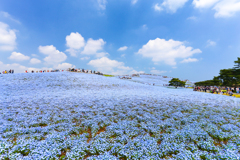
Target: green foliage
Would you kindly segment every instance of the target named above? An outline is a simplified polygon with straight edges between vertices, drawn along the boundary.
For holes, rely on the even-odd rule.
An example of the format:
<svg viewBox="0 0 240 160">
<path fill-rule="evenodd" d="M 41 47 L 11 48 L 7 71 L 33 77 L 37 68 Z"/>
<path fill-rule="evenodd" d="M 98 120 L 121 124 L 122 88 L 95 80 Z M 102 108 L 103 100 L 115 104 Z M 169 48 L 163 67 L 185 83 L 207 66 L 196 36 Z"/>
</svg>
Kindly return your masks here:
<svg viewBox="0 0 240 160">
<path fill-rule="evenodd" d="M 104 74 L 103 76 L 108 77 L 116 77 L 113 75 L 108 75 Z"/>
<path fill-rule="evenodd" d="M 196 86 L 230 86 L 235 87 L 239 86 L 240 82 L 240 59 L 239 56 L 237 61 L 234 61 L 235 65 L 234 65 L 235 67 L 228 69 L 224 69 L 220 70 L 219 76 L 213 78 L 213 80 L 208 80 L 195 83 Z"/>
<path fill-rule="evenodd" d="M 186 82 L 182 81 L 177 78 L 174 78 L 170 81 L 169 82 L 170 84 L 168 85 L 173 86 L 185 86 Z"/>
</svg>

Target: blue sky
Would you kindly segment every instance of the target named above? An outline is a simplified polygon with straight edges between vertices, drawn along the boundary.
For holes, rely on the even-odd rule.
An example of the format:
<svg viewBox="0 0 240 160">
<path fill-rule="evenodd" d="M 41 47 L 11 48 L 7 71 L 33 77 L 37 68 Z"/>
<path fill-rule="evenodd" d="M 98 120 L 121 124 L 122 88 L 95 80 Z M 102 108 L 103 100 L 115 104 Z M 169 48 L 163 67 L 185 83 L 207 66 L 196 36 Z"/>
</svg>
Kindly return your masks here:
<svg viewBox="0 0 240 160">
<path fill-rule="evenodd" d="M 233 62 L 240 54 L 240 0 L 128 0 L 63 0 L 59 1 L 55 0 L 27 0 L 23 1 L 7 0 L 0 0 L 0 70 L 13 69 L 17 72 L 24 72 L 24 70 L 56 69 L 64 69 L 72 67 L 96 70 L 111 74 L 127 74 L 143 72 L 164 75 L 197 81 L 211 79 L 218 74 L 220 69 L 233 67 Z"/>
</svg>

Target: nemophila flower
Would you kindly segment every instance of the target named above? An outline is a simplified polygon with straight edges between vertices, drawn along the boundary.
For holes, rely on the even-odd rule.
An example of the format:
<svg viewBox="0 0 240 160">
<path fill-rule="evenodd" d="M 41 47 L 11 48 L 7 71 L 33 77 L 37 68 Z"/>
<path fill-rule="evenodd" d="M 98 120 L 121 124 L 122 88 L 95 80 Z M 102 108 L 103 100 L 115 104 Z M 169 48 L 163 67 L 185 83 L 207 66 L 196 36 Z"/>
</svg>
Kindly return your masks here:
<svg viewBox="0 0 240 160">
<path fill-rule="evenodd" d="M 135 77 L 130 81 L 87 74 L 61 73 L 45 73 L 43 74 L 28 74 L 0 75 L 2 92 L 3 96 L 0 96 L 0 159 L 69 159 L 182 159 L 239 159 L 240 144 L 239 131 L 240 124 L 239 119 L 240 111 L 239 100 L 232 97 L 198 93 L 186 89 L 174 90 L 158 87 L 166 82 L 158 76 L 147 76 Z M 154 87 L 145 83 L 156 83 Z"/>
</svg>

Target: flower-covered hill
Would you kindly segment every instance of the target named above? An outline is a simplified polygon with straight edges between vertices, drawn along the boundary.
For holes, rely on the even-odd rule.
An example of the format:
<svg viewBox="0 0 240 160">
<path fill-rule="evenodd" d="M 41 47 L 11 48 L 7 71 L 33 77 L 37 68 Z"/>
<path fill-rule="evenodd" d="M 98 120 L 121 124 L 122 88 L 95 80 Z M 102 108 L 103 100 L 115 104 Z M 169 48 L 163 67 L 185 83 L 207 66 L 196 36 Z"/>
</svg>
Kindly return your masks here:
<svg viewBox="0 0 240 160">
<path fill-rule="evenodd" d="M 26 74 L 0 75 L 0 159 L 98 159 L 218 159 L 239 159 L 240 155 L 240 109 L 239 100 L 232 97 L 217 95 L 195 92 L 189 89 L 169 89 L 157 86 L 152 86 L 120 79 L 113 77 L 112 78 L 89 74 L 60 72 L 62 73 Z"/>
</svg>

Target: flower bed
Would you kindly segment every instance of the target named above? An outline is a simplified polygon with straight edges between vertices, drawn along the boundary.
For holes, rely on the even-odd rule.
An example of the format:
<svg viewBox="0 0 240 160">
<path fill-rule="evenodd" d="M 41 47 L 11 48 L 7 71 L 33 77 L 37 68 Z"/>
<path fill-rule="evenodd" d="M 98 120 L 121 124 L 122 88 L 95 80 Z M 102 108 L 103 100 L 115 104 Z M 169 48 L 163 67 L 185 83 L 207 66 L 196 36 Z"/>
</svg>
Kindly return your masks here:
<svg viewBox="0 0 240 160">
<path fill-rule="evenodd" d="M 86 159 L 90 160 L 95 159 L 240 159 L 240 114 L 239 99 L 232 97 L 194 92 L 188 89 L 174 90 L 156 86 L 151 86 L 124 80 L 94 75 L 69 73 L 47 73 L 45 74 L 26 74 L 0 75 L 2 92 L 0 98 L 0 159 Z"/>
</svg>

